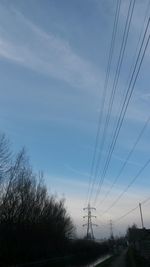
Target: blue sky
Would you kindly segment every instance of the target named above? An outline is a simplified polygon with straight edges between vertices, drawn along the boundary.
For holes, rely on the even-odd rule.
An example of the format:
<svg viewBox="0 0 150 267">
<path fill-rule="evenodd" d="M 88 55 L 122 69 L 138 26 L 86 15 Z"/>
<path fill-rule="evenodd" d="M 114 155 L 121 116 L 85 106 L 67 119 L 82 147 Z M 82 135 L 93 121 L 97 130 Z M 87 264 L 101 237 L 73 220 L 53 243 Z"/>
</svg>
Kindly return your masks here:
<svg viewBox="0 0 150 267">
<path fill-rule="evenodd" d="M 83 214 L 82 209 L 88 189 L 90 167 L 92 158 L 101 98 L 103 89 L 116 3 L 112 0 L 70 0 L 49 0 L 15 1 L 0 0 L 0 7 L 0 119 L 1 131 L 7 134 L 15 151 L 25 146 L 29 154 L 35 170 L 44 170 L 45 178 L 50 191 L 66 198 L 66 204 L 80 232 Z M 149 78 L 150 51 L 148 47 L 139 77 L 115 148 L 100 198 L 104 195 L 116 176 L 145 122 L 150 115 L 149 100 L 150 102 Z M 148 0 L 140 1 L 136 0 L 133 17 L 122 68 L 110 121 L 106 143 L 102 152 L 102 164 L 104 163 L 109 142 L 110 144 L 114 124 L 117 118 L 119 106 L 126 88 L 126 83 L 129 73 L 130 66 L 133 60 L 139 36 L 143 23 L 146 10 L 149 15 Z M 115 197 L 120 193 L 131 180 L 150 155 L 149 133 L 150 129 L 149 124 L 135 151 L 116 185 L 103 206 L 97 205 L 97 216 L 99 221 L 101 212 L 107 208 Z M 114 219 L 134 206 L 148 196 L 149 180 L 149 174 L 150 166 L 142 174 L 134 185 L 114 209 L 110 212 L 106 218 L 102 218 L 107 226 L 108 218 Z M 128 0 L 122 2 L 116 41 L 108 91 L 109 96 L 113 79 L 129 2 Z M 139 214 L 134 219 L 131 215 L 130 221 L 139 223 Z M 120 231 L 128 226 L 125 222 L 120 225 Z M 106 116 L 108 100 L 107 99 L 103 114 Z M 102 232 L 97 228 L 97 235 L 102 236 Z M 146 223 L 149 219 L 145 217 Z"/>
</svg>

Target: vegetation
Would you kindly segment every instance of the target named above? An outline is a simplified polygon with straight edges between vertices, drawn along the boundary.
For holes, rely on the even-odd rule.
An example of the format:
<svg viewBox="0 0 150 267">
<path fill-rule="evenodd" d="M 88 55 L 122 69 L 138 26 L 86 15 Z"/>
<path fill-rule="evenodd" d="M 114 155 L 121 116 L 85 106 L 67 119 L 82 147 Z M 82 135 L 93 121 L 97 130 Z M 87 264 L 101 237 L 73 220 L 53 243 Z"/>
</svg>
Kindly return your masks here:
<svg viewBox="0 0 150 267">
<path fill-rule="evenodd" d="M 34 173 L 30 164 L 24 148 L 16 156 L 12 156 L 10 149 L 10 145 L 5 135 L 0 135 L 0 262 L 1 266 L 7 266 L 19 263 L 27 263 L 27 267 L 29 262 L 45 262 L 43 266 L 69 266 L 66 264 L 74 264 L 75 266 L 79 263 L 89 262 L 109 252 L 109 244 L 106 243 L 100 244 L 93 241 L 85 240 L 77 240 L 73 239 L 74 235 L 74 227 L 72 221 L 65 208 L 64 203 L 64 199 L 57 200 L 55 196 L 49 194 L 46 187 L 43 182 L 43 176 L 40 172 L 38 175 Z"/>
<path fill-rule="evenodd" d="M 41 174 L 38 175 L 34 174 L 30 165 L 24 149 L 19 152 L 16 157 L 12 157 L 9 147 L 9 143 L 7 139 L 3 134 L 0 137 L 0 259 L 1 263 L 11 263 L 22 262 L 46 258 L 58 255 L 64 255 L 67 244 L 74 232 L 74 228 L 71 219 L 67 213 L 64 204 L 64 200 L 59 201 L 53 196 L 49 196 L 46 188 L 43 182 L 43 178 Z"/>
<path fill-rule="evenodd" d="M 147 266 L 148 267 L 150 266 L 150 262 L 145 259 L 147 258 L 143 258 L 141 252 L 141 247 L 143 251 L 148 252 L 147 249 L 144 244 L 148 237 L 148 241 L 149 239 L 149 233 L 147 229 L 138 229 L 136 225 L 134 223 L 132 226 L 128 228 L 127 232 L 127 236 L 128 242 L 130 245 L 130 246 L 127 253 L 126 260 L 127 266 L 132 267 L 143 267 Z"/>
<path fill-rule="evenodd" d="M 99 243 L 97 243 L 97 242 L 84 239 L 80 239 L 78 240 L 74 240 L 72 243 L 71 249 L 71 253 L 75 254 L 76 256 L 76 264 L 79 263 L 86 263 L 94 260 L 108 253 L 109 251 L 109 246 L 107 242 Z"/>
<path fill-rule="evenodd" d="M 128 250 L 126 258 L 126 265 L 129 267 L 150 267 L 150 263 L 149 263 L 137 253 L 134 249 L 130 247 Z"/>
</svg>

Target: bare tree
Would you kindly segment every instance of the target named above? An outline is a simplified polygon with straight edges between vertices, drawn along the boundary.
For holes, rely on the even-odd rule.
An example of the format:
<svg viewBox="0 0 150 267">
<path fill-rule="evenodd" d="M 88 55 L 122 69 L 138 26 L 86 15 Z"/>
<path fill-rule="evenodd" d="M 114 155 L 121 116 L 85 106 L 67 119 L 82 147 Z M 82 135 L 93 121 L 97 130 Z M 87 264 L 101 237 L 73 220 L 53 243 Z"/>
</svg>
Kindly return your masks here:
<svg viewBox="0 0 150 267">
<path fill-rule="evenodd" d="M 7 179 L 4 184 L 4 189 L 0 201 L 0 250 L 4 257 L 5 258 L 9 258 L 12 262 L 20 258 L 24 262 L 30 254 L 30 260 L 39 257 L 47 257 L 58 253 L 59 251 L 64 249 L 67 240 L 72 236 L 74 229 L 70 216 L 68 215 L 64 205 L 64 200 L 57 200 L 53 195 L 49 196 L 41 174 L 38 175 L 34 174 L 30 165 L 24 149 L 21 149 L 9 170 Z M 7 248 L 5 251 L 6 245 L 7 243 Z"/>
<path fill-rule="evenodd" d="M 10 145 L 9 141 L 6 137 L 5 134 L 0 133 L 0 184 L 4 178 L 6 174 L 9 169 L 10 165 L 11 154 L 10 149 Z"/>
</svg>

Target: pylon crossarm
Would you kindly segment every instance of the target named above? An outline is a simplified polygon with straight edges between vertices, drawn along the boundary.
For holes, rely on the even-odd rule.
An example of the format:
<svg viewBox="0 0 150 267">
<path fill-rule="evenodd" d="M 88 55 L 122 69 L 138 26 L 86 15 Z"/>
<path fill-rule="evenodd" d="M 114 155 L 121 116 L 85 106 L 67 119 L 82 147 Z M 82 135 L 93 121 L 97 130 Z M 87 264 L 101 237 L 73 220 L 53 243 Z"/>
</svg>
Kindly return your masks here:
<svg viewBox="0 0 150 267">
<path fill-rule="evenodd" d="M 92 207 L 87 207 L 83 208 L 83 210 L 96 210 L 96 208 Z"/>
</svg>

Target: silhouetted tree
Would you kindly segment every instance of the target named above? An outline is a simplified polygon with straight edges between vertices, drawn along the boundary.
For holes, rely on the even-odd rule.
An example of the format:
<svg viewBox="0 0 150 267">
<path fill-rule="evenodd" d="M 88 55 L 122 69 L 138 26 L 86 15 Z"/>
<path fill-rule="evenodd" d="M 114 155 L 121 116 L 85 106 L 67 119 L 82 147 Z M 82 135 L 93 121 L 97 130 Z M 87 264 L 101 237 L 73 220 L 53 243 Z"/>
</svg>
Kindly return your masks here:
<svg viewBox="0 0 150 267">
<path fill-rule="evenodd" d="M 70 216 L 68 215 L 64 205 L 64 200 L 58 200 L 53 196 L 49 196 L 46 187 L 43 183 L 41 175 L 36 175 L 34 174 L 30 165 L 24 149 L 22 149 L 18 154 L 9 169 L 7 177 L 3 182 L 3 190 L 1 191 L 0 204 L 0 254 L 2 262 L 7 261 L 12 263 L 21 262 L 63 254 L 67 243 L 70 237 L 72 236 L 74 228 Z"/>
<path fill-rule="evenodd" d="M 136 224 L 134 224 L 130 227 L 128 227 L 127 232 L 127 238 L 129 242 L 133 242 L 134 243 L 136 239 L 137 235 L 137 231 L 138 233 L 137 229 L 138 229 Z"/>
<path fill-rule="evenodd" d="M 10 145 L 9 141 L 6 137 L 5 134 L 0 133 L 0 184 L 2 183 L 2 179 L 4 179 L 8 170 L 10 166 L 10 158 L 11 154 L 10 149 Z"/>
</svg>

